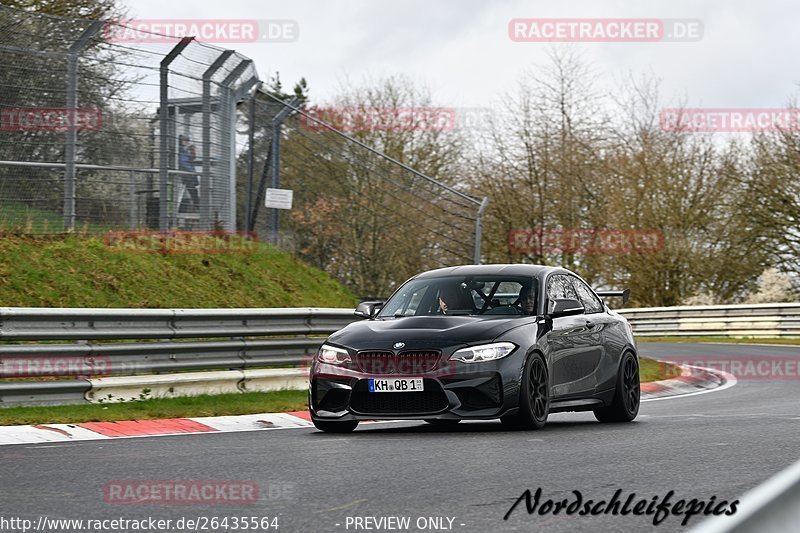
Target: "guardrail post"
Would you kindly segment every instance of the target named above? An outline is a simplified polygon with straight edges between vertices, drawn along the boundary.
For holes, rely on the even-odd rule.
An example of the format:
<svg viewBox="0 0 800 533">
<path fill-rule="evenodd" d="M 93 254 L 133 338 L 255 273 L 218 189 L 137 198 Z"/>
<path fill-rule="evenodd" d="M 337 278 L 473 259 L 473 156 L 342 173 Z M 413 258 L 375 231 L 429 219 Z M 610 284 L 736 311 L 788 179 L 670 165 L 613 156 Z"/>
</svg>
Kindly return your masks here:
<svg viewBox="0 0 800 533">
<path fill-rule="evenodd" d="M 65 147 L 64 205 L 64 230 L 69 232 L 74 231 L 76 214 L 76 181 L 77 123 L 78 63 L 79 55 L 89 41 L 104 25 L 104 21 L 94 21 L 83 32 L 68 50 L 67 59 L 67 72 L 66 105 L 68 118 Z"/>
<path fill-rule="evenodd" d="M 168 203 L 169 156 L 170 142 L 169 127 L 169 66 L 173 61 L 189 44 L 195 38 L 191 37 L 183 37 L 176 45 L 160 62 L 160 100 L 159 117 L 160 143 L 159 166 L 159 231 L 168 231 L 170 227 Z"/>
</svg>

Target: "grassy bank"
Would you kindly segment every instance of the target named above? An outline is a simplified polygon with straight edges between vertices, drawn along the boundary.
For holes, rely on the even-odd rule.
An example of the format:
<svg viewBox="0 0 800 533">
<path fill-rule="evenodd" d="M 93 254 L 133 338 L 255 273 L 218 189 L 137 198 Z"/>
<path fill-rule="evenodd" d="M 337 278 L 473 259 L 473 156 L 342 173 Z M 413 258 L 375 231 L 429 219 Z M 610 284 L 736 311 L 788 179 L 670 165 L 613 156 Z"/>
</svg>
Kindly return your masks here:
<svg viewBox="0 0 800 533">
<path fill-rule="evenodd" d="M 175 418 L 248 414 L 271 412 L 281 412 L 302 410 L 307 408 L 307 391 L 293 391 L 258 392 L 158 399 L 112 404 L 91 404 L 31 407 L 9 407 L 0 409 L 0 425 L 36 424 L 41 423 L 64 423 Z"/>
<path fill-rule="evenodd" d="M 681 372 L 678 366 L 668 363 L 662 362 L 647 358 L 642 357 L 640 360 L 640 382 L 649 382 L 667 379 L 680 375 Z"/>
<path fill-rule="evenodd" d="M 44 307 L 120 307 L 155 308 L 184 307 L 188 308 L 243 307 L 353 307 L 357 301 L 348 291 L 322 271 L 304 264 L 291 255 L 261 243 L 251 253 L 171 253 L 118 251 L 107 245 L 102 237 L 60 236 L 38 238 L 0 235 L 0 292 L 3 306 Z"/>
</svg>

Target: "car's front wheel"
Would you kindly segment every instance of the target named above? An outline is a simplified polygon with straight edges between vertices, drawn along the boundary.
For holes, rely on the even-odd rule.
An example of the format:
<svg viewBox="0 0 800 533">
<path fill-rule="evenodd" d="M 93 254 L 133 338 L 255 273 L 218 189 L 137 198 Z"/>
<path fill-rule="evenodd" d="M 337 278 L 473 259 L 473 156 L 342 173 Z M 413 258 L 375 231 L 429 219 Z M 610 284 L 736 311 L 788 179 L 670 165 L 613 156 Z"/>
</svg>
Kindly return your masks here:
<svg viewBox="0 0 800 533">
<path fill-rule="evenodd" d="M 357 421 L 325 421 L 312 419 L 314 426 L 321 431 L 333 433 L 346 433 L 354 431 L 360 422 Z"/>
<path fill-rule="evenodd" d="M 545 362 L 541 355 L 534 353 L 529 356 L 525 364 L 521 381 L 519 409 L 517 413 L 500 418 L 503 424 L 513 429 L 541 429 L 546 423 L 549 414 L 550 402 L 549 376 Z"/>
<path fill-rule="evenodd" d="M 603 422 L 629 422 L 635 419 L 638 413 L 640 402 L 640 387 L 639 366 L 637 357 L 632 352 L 625 352 L 621 361 L 614 398 L 611 405 L 593 411 L 598 421 Z"/>
</svg>

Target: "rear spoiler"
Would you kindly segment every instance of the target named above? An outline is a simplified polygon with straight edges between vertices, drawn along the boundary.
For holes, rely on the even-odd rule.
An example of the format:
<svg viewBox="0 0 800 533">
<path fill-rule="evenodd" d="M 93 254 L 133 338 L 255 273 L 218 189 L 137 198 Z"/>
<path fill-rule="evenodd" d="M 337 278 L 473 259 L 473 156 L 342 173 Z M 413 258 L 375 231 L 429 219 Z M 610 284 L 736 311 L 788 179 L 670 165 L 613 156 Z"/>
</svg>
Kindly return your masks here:
<svg viewBox="0 0 800 533">
<path fill-rule="evenodd" d="M 596 294 L 601 297 L 622 297 L 623 305 L 629 301 L 630 295 L 630 289 L 625 289 L 623 290 L 602 290 L 596 291 Z"/>
</svg>

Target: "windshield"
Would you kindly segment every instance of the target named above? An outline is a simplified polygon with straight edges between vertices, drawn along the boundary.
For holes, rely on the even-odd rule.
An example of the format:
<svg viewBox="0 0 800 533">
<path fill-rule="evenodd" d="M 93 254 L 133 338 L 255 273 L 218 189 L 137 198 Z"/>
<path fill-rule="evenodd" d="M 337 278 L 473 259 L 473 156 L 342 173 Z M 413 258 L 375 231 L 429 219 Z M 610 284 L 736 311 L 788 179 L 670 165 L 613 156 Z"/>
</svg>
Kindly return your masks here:
<svg viewBox="0 0 800 533">
<path fill-rule="evenodd" d="M 537 287 L 534 278 L 502 276 L 452 276 L 413 280 L 401 287 L 387 302 L 379 314 L 377 318 L 387 318 L 411 316 L 449 315 L 535 315 L 537 296 Z"/>
</svg>

